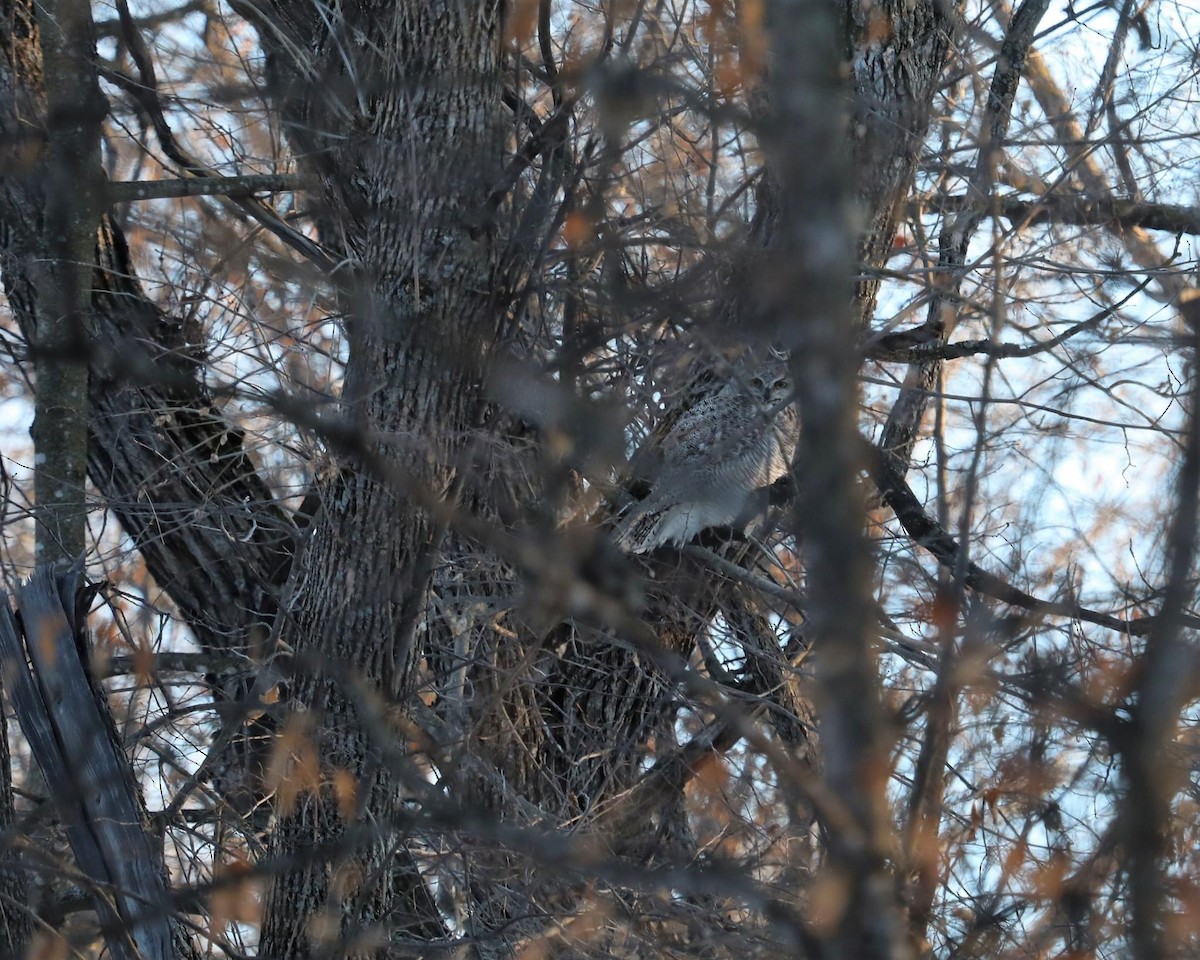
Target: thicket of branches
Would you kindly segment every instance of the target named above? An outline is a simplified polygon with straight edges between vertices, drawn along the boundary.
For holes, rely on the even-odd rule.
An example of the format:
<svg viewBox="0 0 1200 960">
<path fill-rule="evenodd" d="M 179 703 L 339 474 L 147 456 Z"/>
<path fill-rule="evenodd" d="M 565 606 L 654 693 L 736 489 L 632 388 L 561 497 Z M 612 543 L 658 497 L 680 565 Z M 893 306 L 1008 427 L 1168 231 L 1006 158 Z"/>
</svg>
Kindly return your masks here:
<svg viewBox="0 0 1200 960">
<path fill-rule="evenodd" d="M 1 756 L 0 954 L 17 956 L 506 957 L 1160 957 L 1193 955 L 1200 944 L 1200 760 L 1196 738 L 1197 336 L 1199 12 L 1184 2 L 917 2 L 240 0 L 128 5 L 0 0 L 0 256 L 4 407 L 2 571 L 20 619 L 0 617 L 10 756 Z M 612 543 L 615 518 L 653 486 L 670 427 L 769 348 L 789 357 L 802 427 L 793 474 L 764 492 L 753 531 L 710 529 L 689 545 L 628 557 Z M 88 590 L 61 566 L 83 555 Z"/>
</svg>

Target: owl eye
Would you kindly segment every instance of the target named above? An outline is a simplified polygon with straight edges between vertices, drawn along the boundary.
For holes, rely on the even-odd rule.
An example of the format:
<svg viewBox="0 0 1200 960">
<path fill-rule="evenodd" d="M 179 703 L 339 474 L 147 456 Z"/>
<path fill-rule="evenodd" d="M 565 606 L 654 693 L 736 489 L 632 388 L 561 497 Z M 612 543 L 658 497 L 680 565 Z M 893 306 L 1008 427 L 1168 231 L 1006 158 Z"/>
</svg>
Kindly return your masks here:
<svg viewBox="0 0 1200 960">
<path fill-rule="evenodd" d="M 756 388 L 760 388 L 764 385 L 764 381 L 760 376 L 756 376 L 751 379 L 750 384 Z"/>
<path fill-rule="evenodd" d="M 775 387 L 780 390 L 786 390 L 790 389 L 790 382 L 787 378 L 783 378 L 776 381 Z"/>
</svg>

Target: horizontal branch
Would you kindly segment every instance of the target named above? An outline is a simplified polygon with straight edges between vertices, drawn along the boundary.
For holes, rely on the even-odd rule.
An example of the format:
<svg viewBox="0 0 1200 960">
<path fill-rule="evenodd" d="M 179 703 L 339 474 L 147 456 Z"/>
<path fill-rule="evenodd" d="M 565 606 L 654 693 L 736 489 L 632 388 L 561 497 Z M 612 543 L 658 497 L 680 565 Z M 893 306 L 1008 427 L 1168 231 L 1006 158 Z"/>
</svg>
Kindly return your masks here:
<svg viewBox="0 0 1200 960">
<path fill-rule="evenodd" d="M 101 72 L 104 78 L 128 93 L 139 110 L 154 129 L 160 145 L 167 157 L 195 179 L 216 181 L 242 178 L 224 178 L 217 176 L 211 168 L 187 152 L 175 136 L 167 119 L 164 107 L 159 95 L 152 57 L 130 13 L 126 0 L 117 0 L 124 36 L 130 55 L 139 69 L 139 78 L 135 79 L 112 67 L 104 67 Z M 227 186 L 215 193 L 225 196 L 235 206 L 323 271 L 331 272 L 336 266 L 320 245 L 287 223 L 269 206 L 252 195 L 230 193 Z M 260 191 L 251 189 L 250 194 Z"/>
<path fill-rule="evenodd" d="M 309 189 L 315 186 L 315 179 L 295 174 L 254 174 L 232 177 L 218 176 L 163 180 L 117 181 L 108 186 L 109 196 L 112 203 L 216 195 L 234 198 L 248 197 L 258 193 L 291 191 Z"/>
<path fill-rule="evenodd" d="M 145 657 L 139 654 L 114 656 L 97 661 L 94 668 L 98 679 L 107 679 L 118 676 L 141 676 L 166 672 L 206 674 L 241 671 L 254 673 L 262 669 L 262 664 L 244 656 L 207 652 L 160 651 Z"/>
<path fill-rule="evenodd" d="M 982 208 L 985 215 L 994 212 L 1018 225 L 1049 223 L 1086 226 L 1119 226 L 1123 228 L 1145 228 L 1176 234 L 1200 235 L 1200 206 L 1186 206 L 1111 198 L 1097 199 L 1074 196 L 1047 196 L 1031 201 L 1005 196 L 993 198 L 960 195 L 932 198 L 910 205 L 909 215 L 917 216 L 932 209 L 942 212 L 955 214 Z"/>
<path fill-rule="evenodd" d="M 998 343 L 988 339 L 965 340 L 948 343 L 941 342 L 935 327 L 927 323 L 908 330 L 888 332 L 869 338 L 862 348 L 863 356 L 876 361 L 917 363 L 932 360 L 948 360 L 979 355 L 1001 358 L 1025 358 L 1049 351 L 1084 331 L 1094 329 L 1125 306 L 1128 302 L 1147 288 L 1153 278 L 1148 276 L 1118 301 L 1099 311 L 1086 319 L 1073 324 L 1061 333 L 1047 340 L 1028 344 Z"/>
</svg>

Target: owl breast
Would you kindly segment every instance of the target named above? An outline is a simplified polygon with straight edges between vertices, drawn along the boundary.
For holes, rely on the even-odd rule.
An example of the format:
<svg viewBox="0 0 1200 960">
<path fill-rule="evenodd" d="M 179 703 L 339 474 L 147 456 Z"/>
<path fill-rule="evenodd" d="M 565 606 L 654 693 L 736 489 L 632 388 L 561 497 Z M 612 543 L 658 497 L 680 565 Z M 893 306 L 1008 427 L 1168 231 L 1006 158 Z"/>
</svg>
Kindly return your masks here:
<svg viewBox="0 0 1200 960">
<path fill-rule="evenodd" d="M 685 414 L 663 441 L 663 469 L 649 496 L 627 512 L 618 525 L 617 544 L 629 553 L 645 553 L 664 544 L 684 544 L 706 528 L 732 525 L 743 515 L 751 495 L 789 472 L 798 437 L 798 420 L 793 405 L 776 410 L 767 405 L 774 395 L 784 398 L 786 370 L 771 379 L 756 375 L 751 385 L 760 393 L 748 396 L 727 388 L 716 396 L 703 400 Z"/>
</svg>

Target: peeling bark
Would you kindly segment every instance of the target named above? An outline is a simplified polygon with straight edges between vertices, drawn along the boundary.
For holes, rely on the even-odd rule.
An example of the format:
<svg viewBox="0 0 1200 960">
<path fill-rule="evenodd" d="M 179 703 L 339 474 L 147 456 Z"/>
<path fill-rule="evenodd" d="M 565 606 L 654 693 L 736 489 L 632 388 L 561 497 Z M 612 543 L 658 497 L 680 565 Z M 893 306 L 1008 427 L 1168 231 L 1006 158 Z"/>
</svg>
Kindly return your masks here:
<svg viewBox="0 0 1200 960">
<path fill-rule="evenodd" d="M 43 565 L 17 593 L 18 610 L 14 616 L 6 597 L 0 598 L 0 652 L 16 715 L 63 823 L 80 871 L 92 884 L 92 899 L 110 955 L 121 960 L 182 960 L 195 954 L 185 928 L 172 918 L 160 843 L 151 831 L 128 761 L 119 744 L 105 696 L 89 675 L 86 612 L 94 593 L 81 584 L 78 566 L 68 572 Z"/>
</svg>

